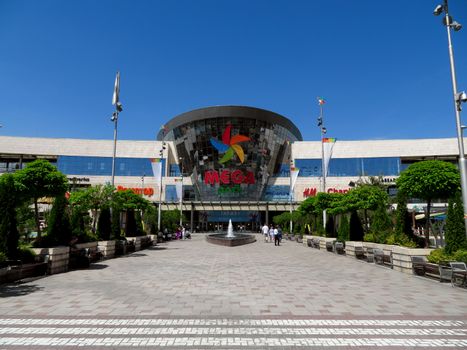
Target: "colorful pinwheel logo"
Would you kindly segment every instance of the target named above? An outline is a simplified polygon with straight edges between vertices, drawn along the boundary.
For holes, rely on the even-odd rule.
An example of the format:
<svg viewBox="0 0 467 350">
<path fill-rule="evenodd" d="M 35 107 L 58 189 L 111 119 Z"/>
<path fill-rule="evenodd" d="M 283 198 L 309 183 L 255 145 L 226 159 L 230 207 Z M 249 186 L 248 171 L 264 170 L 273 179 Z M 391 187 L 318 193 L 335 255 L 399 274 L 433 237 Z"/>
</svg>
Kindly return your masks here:
<svg viewBox="0 0 467 350">
<path fill-rule="evenodd" d="M 225 130 L 222 136 L 222 142 L 214 138 L 210 139 L 212 146 L 216 148 L 219 153 L 224 153 L 223 157 L 218 162 L 222 164 L 230 160 L 234 155 L 236 153 L 242 164 L 244 161 L 244 152 L 242 148 L 238 143 L 248 141 L 251 139 L 247 136 L 241 135 L 236 135 L 231 138 L 231 125 L 228 125 Z"/>
</svg>

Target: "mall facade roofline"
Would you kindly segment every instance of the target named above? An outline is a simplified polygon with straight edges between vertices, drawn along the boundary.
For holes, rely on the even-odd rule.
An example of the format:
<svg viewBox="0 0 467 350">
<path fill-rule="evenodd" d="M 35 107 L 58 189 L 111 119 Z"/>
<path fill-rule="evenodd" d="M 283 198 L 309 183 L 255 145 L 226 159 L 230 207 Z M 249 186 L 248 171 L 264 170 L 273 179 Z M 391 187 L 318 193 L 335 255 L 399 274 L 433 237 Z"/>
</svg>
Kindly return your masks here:
<svg viewBox="0 0 467 350">
<path fill-rule="evenodd" d="M 200 108 L 183 113 L 169 120 L 164 126 L 165 131 L 169 131 L 179 126 L 190 122 L 212 118 L 224 118 L 228 119 L 237 118 L 245 118 L 254 119 L 280 125 L 290 131 L 299 141 L 303 140 L 301 132 L 290 119 L 271 111 L 255 107 L 229 105 L 215 106 Z M 164 135 L 164 130 L 161 130 L 157 136 L 157 140 L 162 140 Z"/>
</svg>

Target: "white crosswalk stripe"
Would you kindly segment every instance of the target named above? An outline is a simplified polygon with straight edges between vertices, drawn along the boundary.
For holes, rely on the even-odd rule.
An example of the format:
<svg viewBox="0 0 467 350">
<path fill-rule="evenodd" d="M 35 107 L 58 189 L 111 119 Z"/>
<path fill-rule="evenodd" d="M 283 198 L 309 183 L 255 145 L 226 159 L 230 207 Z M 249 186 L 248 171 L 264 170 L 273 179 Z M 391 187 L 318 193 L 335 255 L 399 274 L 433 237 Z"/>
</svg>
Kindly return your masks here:
<svg viewBox="0 0 467 350">
<path fill-rule="evenodd" d="M 314 348 L 339 348 L 346 347 L 363 348 L 381 347 L 400 348 L 408 347 L 417 348 L 467 348 L 467 331 L 466 322 L 459 320 L 351 320 L 309 319 L 304 320 L 286 319 L 134 319 L 127 318 L 115 319 L 87 319 L 55 318 L 51 319 L 29 318 L 2 318 L 0 322 L 0 350 L 12 347 L 16 349 L 44 347 L 57 349 L 74 347 L 95 348 L 148 348 L 152 347 L 197 349 L 202 348 L 250 348 L 269 347 L 284 348 L 291 347 Z"/>
</svg>

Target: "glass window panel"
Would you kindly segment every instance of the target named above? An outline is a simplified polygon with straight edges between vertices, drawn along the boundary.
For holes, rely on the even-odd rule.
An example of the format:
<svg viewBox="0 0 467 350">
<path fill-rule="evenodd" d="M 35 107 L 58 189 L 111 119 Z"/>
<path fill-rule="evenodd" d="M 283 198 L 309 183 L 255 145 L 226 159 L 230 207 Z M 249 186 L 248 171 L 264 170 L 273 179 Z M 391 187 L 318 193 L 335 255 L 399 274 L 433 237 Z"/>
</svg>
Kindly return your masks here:
<svg viewBox="0 0 467 350">
<path fill-rule="evenodd" d="M 358 176 L 362 175 L 361 166 L 361 162 L 359 158 L 337 158 L 335 159 L 331 159 L 329 164 L 329 168 L 327 176 L 337 176 L 335 177 L 344 176 Z"/>
<path fill-rule="evenodd" d="M 363 158 L 363 175 L 370 176 L 390 176 L 399 175 L 400 163 L 399 158 L 393 157 L 386 157 L 384 158 Z"/>
<path fill-rule="evenodd" d="M 322 164 L 321 159 L 295 159 L 295 167 L 299 168 L 299 177 L 318 177 L 322 176 Z"/>
</svg>

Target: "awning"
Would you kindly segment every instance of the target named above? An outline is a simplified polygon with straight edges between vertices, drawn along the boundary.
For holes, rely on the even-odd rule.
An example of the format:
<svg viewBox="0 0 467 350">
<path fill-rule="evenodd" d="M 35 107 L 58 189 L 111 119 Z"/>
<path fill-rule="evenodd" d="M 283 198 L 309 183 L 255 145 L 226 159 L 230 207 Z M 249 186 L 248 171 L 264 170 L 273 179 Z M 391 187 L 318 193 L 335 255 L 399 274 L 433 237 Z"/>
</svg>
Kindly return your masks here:
<svg viewBox="0 0 467 350">
<path fill-rule="evenodd" d="M 446 217 L 446 213 L 431 213 L 430 216 L 430 218 L 437 220 L 444 220 Z M 416 220 L 420 220 L 425 218 L 425 214 L 418 214 L 414 216 Z"/>
</svg>

